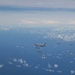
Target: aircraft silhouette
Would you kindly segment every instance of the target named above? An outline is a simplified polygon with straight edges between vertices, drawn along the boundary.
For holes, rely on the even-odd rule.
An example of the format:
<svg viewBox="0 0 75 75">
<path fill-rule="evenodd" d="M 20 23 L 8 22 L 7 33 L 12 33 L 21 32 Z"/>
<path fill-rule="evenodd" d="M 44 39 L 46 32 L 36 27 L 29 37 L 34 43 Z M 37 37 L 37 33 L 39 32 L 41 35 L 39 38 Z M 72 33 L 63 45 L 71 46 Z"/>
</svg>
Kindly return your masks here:
<svg viewBox="0 0 75 75">
<path fill-rule="evenodd" d="M 37 47 L 45 47 L 46 45 L 46 43 L 42 44 L 33 44 Z"/>
</svg>

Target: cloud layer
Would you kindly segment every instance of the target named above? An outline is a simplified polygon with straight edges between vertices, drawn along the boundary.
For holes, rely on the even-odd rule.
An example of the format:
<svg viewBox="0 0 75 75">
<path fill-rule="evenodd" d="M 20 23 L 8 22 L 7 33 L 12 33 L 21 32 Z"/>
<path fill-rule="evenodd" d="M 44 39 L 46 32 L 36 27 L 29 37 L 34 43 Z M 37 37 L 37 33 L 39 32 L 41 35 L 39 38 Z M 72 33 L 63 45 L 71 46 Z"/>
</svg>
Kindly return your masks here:
<svg viewBox="0 0 75 75">
<path fill-rule="evenodd" d="M 16 6 L 14 5 L 19 6 L 25 6 L 38 7 L 47 7 L 60 8 L 58 7 L 63 8 L 61 7 L 66 8 L 75 8 L 75 1 L 73 0 L 65 0 L 67 1 L 63 0 L 37 0 L 39 1 L 35 0 L 0 0 L 0 5 L 11 5 Z"/>
<path fill-rule="evenodd" d="M 49 24 L 61 24 L 61 22 L 60 21 L 48 20 L 22 20 L 22 23 L 25 24 L 46 24 L 44 25 Z"/>
</svg>

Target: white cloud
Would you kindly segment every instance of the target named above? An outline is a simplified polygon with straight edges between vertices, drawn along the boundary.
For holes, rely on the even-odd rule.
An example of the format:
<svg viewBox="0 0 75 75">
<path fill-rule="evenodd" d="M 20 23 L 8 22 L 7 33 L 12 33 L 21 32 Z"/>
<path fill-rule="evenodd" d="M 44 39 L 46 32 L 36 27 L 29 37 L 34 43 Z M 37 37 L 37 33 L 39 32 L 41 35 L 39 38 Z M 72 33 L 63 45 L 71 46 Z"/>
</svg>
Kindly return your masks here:
<svg viewBox="0 0 75 75">
<path fill-rule="evenodd" d="M 61 24 L 61 22 L 60 21 L 48 20 L 42 20 L 44 21 L 40 21 L 44 24 Z"/>
<path fill-rule="evenodd" d="M 10 30 L 14 28 L 20 27 L 33 26 L 43 26 L 56 25 L 54 26 L 59 25 L 61 26 L 63 24 L 69 24 L 68 20 L 69 21 L 71 21 L 73 17 L 73 21 L 75 17 L 74 14 L 75 13 L 69 12 L 30 12 L 30 10 L 27 14 L 27 12 L 18 12 L 20 13 L 11 12 L 13 13 L 9 12 L 0 13 L 0 31 L 1 29 L 4 30 Z"/>
<path fill-rule="evenodd" d="M 54 64 L 54 68 L 58 68 L 58 64 Z"/>
<path fill-rule="evenodd" d="M 75 21 L 70 21 L 69 24 L 74 24 L 75 26 Z"/>
<path fill-rule="evenodd" d="M 42 59 L 46 59 L 46 56 L 44 55 L 43 54 Z"/>
<path fill-rule="evenodd" d="M 69 71 L 72 73 L 70 74 L 74 74 L 75 72 L 74 70 Z"/>
<path fill-rule="evenodd" d="M 50 33 L 45 34 L 47 35 L 42 38 L 49 38 L 60 39 L 64 41 L 75 41 L 75 34 L 73 33 L 74 34 L 69 33 L 65 34 L 63 31 L 61 34 L 60 30 L 58 35 L 58 33 L 54 33 L 57 31 Z"/>
<path fill-rule="evenodd" d="M 63 72 L 60 70 L 56 72 L 61 73 Z"/>
<path fill-rule="evenodd" d="M 8 64 L 11 64 L 9 65 L 13 64 L 13 63 L 9 61 Z"/>
<path fill-rule="evenodd" d="M 52 68 L 52 67 L 48 62 L 48 68 Z"/>
<path fill-rule="evenodd" d="M 19 59 L 18 62 L 22 64 L 25 62 L 21 59 Z"/>
<path fill-rule="evenodd" d="M 41 66 L 39 65 L 37 65 L 36 64 L 35 69 L 37 69 Z"/>
<path fill-rule="evenodd" d="M 57 56 L 56 57 L 57 59 L 61 59 L 61 57 Z"/>
<path fill-rule="evenodd" d="M 75 39 L 75 34 L 71 35 L 65 34 L 58 34 L 57 38 L 61 39 L 65 41 L 74 41 Z"/>
<path fill-rule="evenodd" d="M 16 65 L 16 67 L 20 68 L 22 66 L 20 65 Z"/>
<path fill-rule="evenodd" d="M 22 20 L 22 24 L 36 24 L 36 22 L 32 20 Z"/>
<path fill-rule="evenodd" d="M 54 70 L 50 69 L 44 69 L 47 71 L 52 72 L 56 72 Z"/>
<path fill-rule="evenodd" d="M 29 64 L 27 63 L 22 64 L 26 67 L 29 67 Z"/>
<path fill-rule="evenodd" d="M 61 21 L 51 20 L 37 20 L 39 19 L 35 20 L 31 19 L 33 20 L 23 20 L 21 21 L 23 25 L 24 24 L 37 24 L 35 25 L 40 24 L 46 25 L 49 24 L 47 25 L 52 24 L 62 24 Z"/>
<path fill-rule="evenodd" d="M 71 64 L 75 62 L 74 61 L 70 61 Z"/>
<path fill-rule="evenodd" d="M 0 68 L 1 68 L 5 65 L 2 64 L 0 64 Z"/>
<path fill-rule="evenodd" d="M 15 66 L 17 67 L 26 66 L 24 67 L 29 67 L 29 65 L 26 61 L 21 58 L 22 59 L 13 59 L 13 60 L 17 65 Z M 12 62 L 9 62 L 9 64 L 12 64 Z M 13 64 L 14 64 L 14 63 L 13 62 Z M 18 63 L 19 64 L 17 64 L 17 63 Z"/>
<path fill-rule="evenodd" d="M 17 59 L 13 59 L 14 62 L 17 62 Z"/>
</svg>

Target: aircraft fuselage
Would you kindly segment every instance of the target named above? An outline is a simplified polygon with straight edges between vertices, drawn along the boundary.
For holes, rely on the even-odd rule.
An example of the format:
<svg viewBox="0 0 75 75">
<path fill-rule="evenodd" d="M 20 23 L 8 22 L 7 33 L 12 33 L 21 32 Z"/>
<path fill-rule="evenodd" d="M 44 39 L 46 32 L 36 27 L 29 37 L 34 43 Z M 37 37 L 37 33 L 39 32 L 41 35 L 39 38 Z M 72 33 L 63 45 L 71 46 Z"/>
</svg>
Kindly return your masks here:
<svg viewBox="0 0 75 75">
<path fill-rule="evenodd" d="M 42 47 L 46 46 L 46 42 L 45 44 L 33 44 L 38 47 Z"/>
</svg>

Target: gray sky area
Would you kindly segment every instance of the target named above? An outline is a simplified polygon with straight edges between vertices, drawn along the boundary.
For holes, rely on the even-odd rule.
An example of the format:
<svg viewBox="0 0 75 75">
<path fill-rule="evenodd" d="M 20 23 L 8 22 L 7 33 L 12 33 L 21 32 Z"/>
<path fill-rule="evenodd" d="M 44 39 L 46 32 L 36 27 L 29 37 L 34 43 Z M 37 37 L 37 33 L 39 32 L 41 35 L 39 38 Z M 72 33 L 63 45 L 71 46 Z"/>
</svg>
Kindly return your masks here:
<svg viewBox="0 0 75 75">
<path fill-rule="evenodd" d="M 33 26 L 31 25 L 35 26 L 39 26 L 37 25 L 41 26 L 42 24 L 42 26 L 55 25 L 73 25 L 74 27 L 75 23 L 75 0 L 0 0 L 0 6 L 9 6 L 6 8 L 0 8 L 3 10 L 0 10 L 0 26 L 1 26 L 5 25 L 3 26 L 9 25 L 9 27 L 15 25 L 21 25 L 21 27 L 24 26 Z M 48 7 L 53 8 L 63 8 L 65 9 L 60 10 L 62 9 L 57 9 L 56 11 L 50 10 L 52 11 L 39 11 L 42 9 L 37 10 L 33 9 L 36 11 L 31 10 L 29 11 L 23 11 L 19 10 L 15 11 L 13 10 L 17 10 L 11 7 L 17 7 L 15 6 L 20 7 L 24 7 L 22 8 L 27 7 L 46 7 L 50 8 Z M 65 8 L 69 8 L 70 9 L 67 9 Z"/>
<path fill-rule="evenodd" d="M 26 7 L 24 6 L 31 7 L 47 7 L 60 8 L 75 8 L 75 0 L 0 0 L 0 5 L 8 5 L 19 6 Z"/>
</svg>

